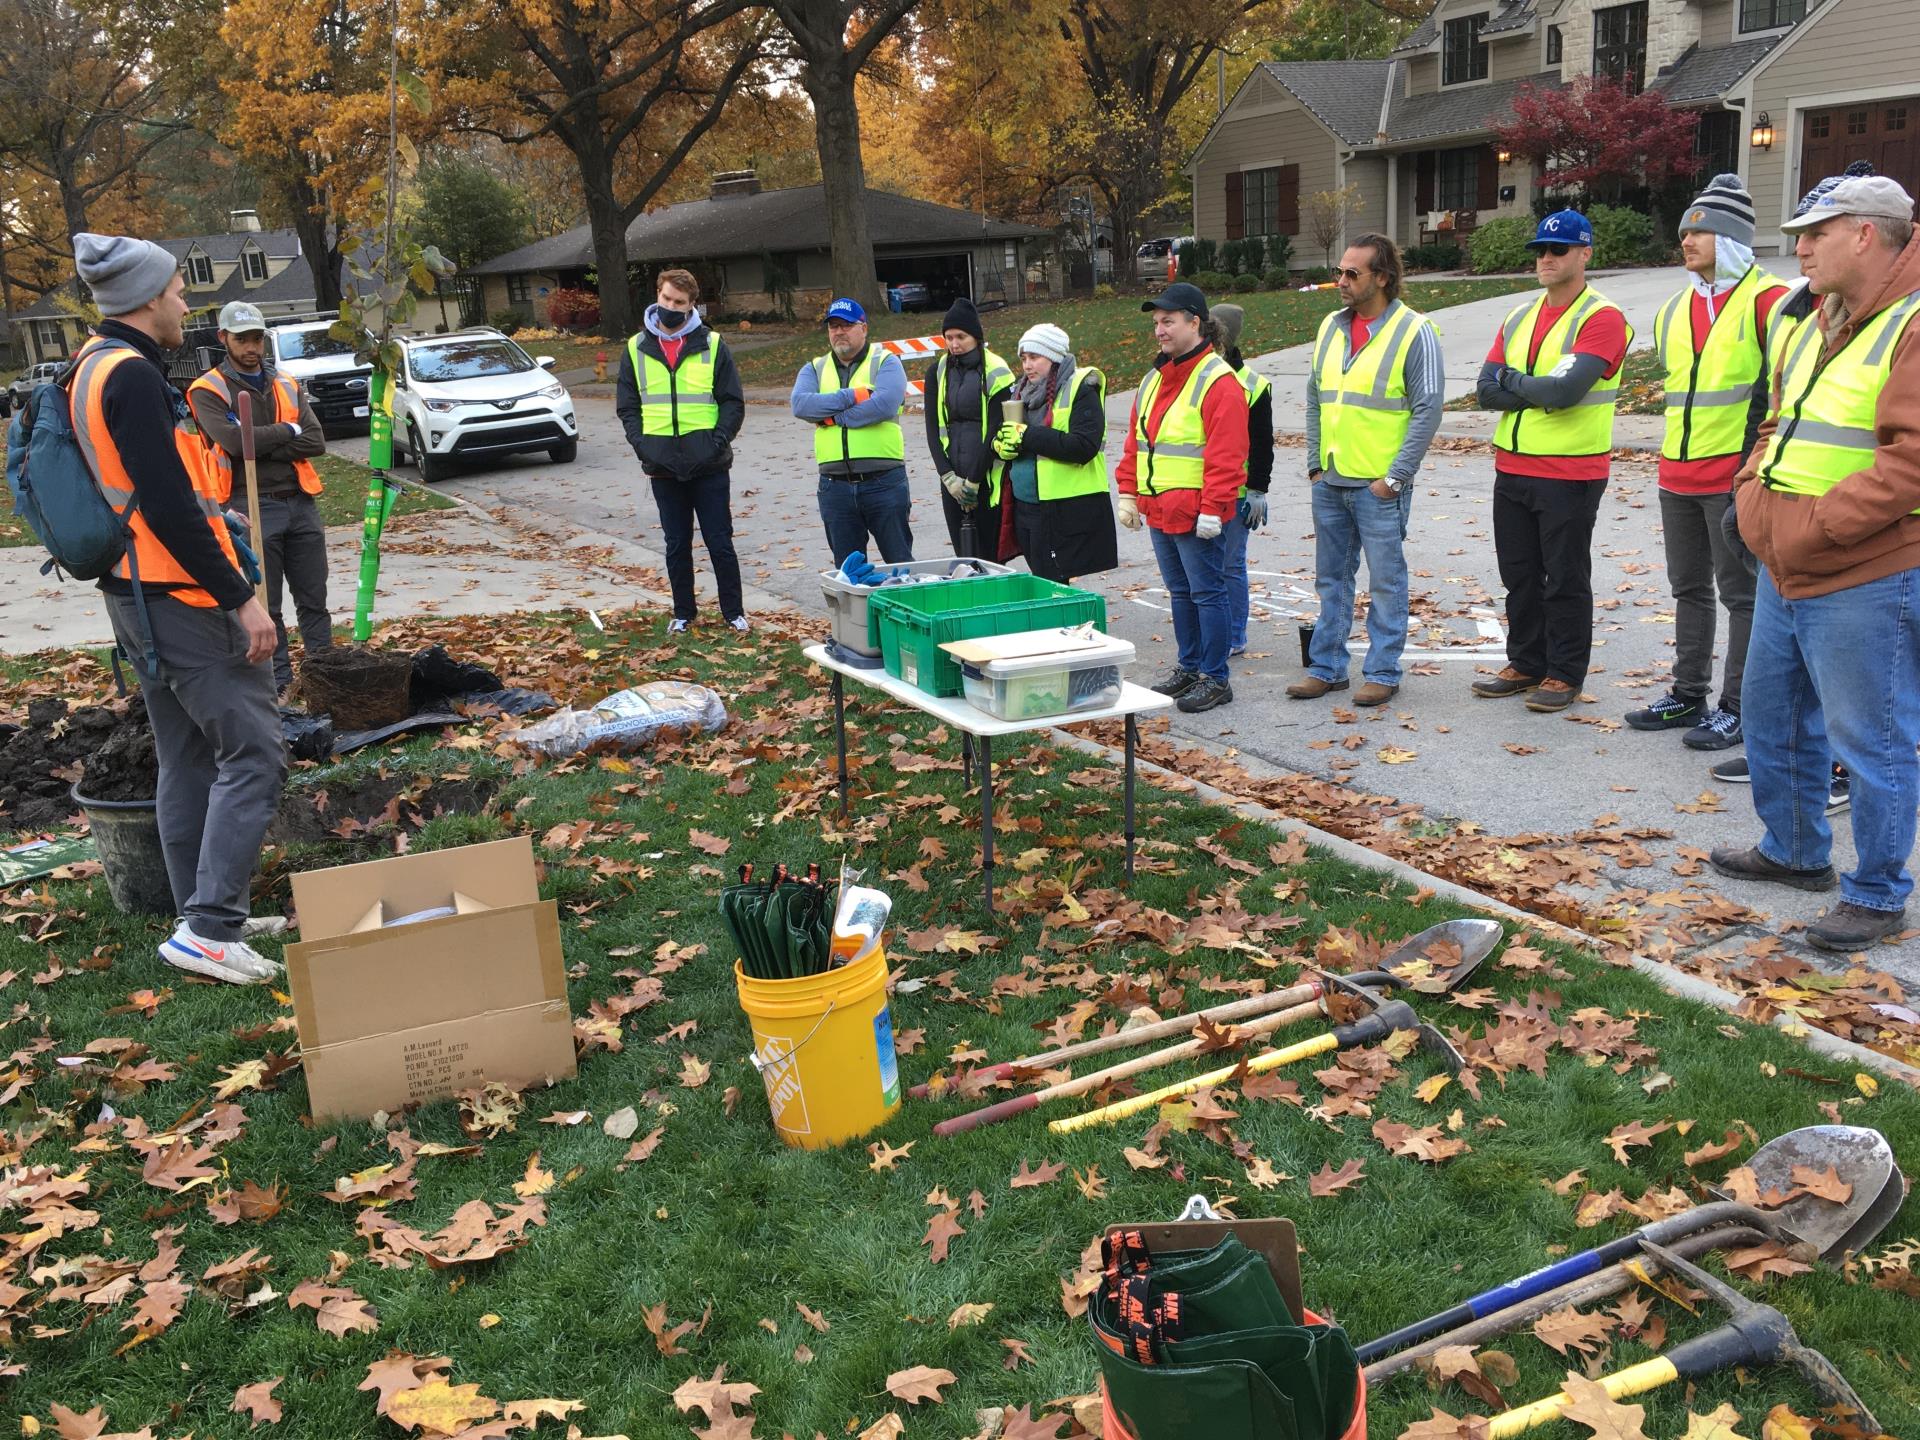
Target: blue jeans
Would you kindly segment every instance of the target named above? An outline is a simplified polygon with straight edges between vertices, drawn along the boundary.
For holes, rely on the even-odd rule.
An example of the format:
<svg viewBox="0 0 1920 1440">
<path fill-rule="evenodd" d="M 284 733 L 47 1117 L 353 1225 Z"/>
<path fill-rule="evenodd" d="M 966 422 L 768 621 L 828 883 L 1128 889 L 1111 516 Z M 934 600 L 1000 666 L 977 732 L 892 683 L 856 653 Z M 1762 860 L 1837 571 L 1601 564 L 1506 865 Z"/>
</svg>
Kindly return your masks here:
<svg viewBox="0 0 1920 1440">
<path fill-rule="evenodd" d="M 1248 543 L 1251 532 L 1236 514 L 1225 523 L 1221 538 L 1224 549 L 1223 576 L 1227 596 L 1230 652 L 1245 649 L 1248 643 L 1250 596 L 1247 562 Z"/>
<path fill-rule="evenodd" d="M 1367 485 L 1337 485 L 1324 480 L 1311 485 L 1312 513 L 1316 535 L 1316 587 L 1320 609 L 1311 640 L 1309 674 L 1331 683 L 1347 680 L 1356 576 L 1363 553 L 1369 573 L 1370 601 L 1366 624 L 1370 644 L 1363 670 L 1365 680 L 1391 686 L 1401 683 L 1401 658 L 1408 632 L 1408 572 L 1403 548 L 1412 504 L 1411 485 L 1389 500 L 1378 499 Z"/>
<path fill-rule="evenodd" d="M 1825 814 L 1832 760 L 1844 764 L 1851 776 L 1851 818 L 1859 868 L 1840 877 L 1842 899 L 1867 908 L 1891 912 L 1903 908 L 1913 883 L 1907 865 L 1916 837 L 1916 805 L 1920 803 L 1920 674 L 1920 568 L 1825 595 L 1799 600 L 1783 599 L 1764 568 L 1759 577 L 1743 695 L 1742 718 L 1756 809 L 1767 831 L 1758 848 L 1771 860 L 1796 868 L 1818 868 L 1830 863 L 1831 833 Z"/>
<path fill-rule="evenodd" d="M 1209 542 L 1200 539 L 1191 531 L 1175 535 L 1148 527 L 1162 577 L 1169 593 L 1180 668 L 1223 682 L 1228 679 L 1229 611 L 1225 581 L 1226 532 Z"/>
<path fill-rule="evenodd" d="M 886 563 L 901 563 L 913 560 L 910 522 L 911 499 L 905 465 L 855 481 L 838 480 L 822 474 L 819 480 L 818 504 L 836 569 L 855 551 L 870 553 L 869 534 Z"/>
</svg>

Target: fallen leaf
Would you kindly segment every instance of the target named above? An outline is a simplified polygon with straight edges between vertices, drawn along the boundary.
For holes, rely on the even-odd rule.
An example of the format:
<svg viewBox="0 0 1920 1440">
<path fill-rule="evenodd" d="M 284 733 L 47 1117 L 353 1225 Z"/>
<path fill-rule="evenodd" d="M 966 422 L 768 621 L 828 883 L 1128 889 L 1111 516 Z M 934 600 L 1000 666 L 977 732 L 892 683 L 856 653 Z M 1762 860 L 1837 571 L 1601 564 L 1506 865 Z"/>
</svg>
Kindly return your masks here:
<svg viewBox="0 0 1920 1440">
<path fill-rule="evenodd" d="M 691 829 L 688 833 L 689 843 L 697 849 L 711 856 L 721 856 L 727 853 L 732 843 L 730 839 L 719 837 L 697 829 Z"/>
<path fill-rule="evenodd" d="M 673 1403 L 683 1412 L 698 1408 L 711 1422 L 731 1415 L 736 1407 L 748 1405 L 760 1391 L 758 1387 L 746 1382 L 729 1383 L 725 1381 L 726 1366 L 718 1365 L 709 1379 L 703 1380 L 696 1376 L 684 1381 L 672 1394 Z"/>
<path fill-rule="evenodd" d="M 901 1147 L 895 1148 L 883 1141 L 870 1143 L 866 1150 L 874 1157 L 869 1168 L 875 1172 L 889 1171 L 895 1167 L 900 1160 L 907 1157 L 916 1142 L 910 1141 Z"/>
<path fill-rule="evenodd" d="M 638 1127 L 638 1118 L 635 1108 L 631 1106 L 625 1106 L 607 1116 L 602 1125 L 603 1132 L 612 1138 L 624 1140 L 630 1139 Z"/>
<path fill-rule="evenodd" d="M 1776 1404 L 1762 1422 L 1761 1440 L 1814 1440 L 1815 1422 L 1799 1415 L 1785 1404 Z"/>
<path fill-rule="evenodd" d="M 502 1419 L 515 1427 L 532 1427 L 545 1417 L 564 1422 L 570 1414 L 587 1408 L 582 1401 L 551 1398 L 534 1398 L 506 1401 L 502 1408 Z"/>
<path fill-rule="evenodd" d="M 454 1436 L 474 1423 L 490 1419 L 499 1413 L 499 1402 L 479 1394 L 479 1384 L 451 1385 L 442 1378 L 425 1385 L 396 1393 L 388 1402 L 387 1417 L 409 1431 L 418 1430 L 430 1435 Z"/>
<path fill-rule="evenodd" d="M 949 1370 L 920 1365 L 888 1375 L 886 1390 L 897 1398 L 916 1405 L 923 1401 L 942 1402 L 943 1398 L 939 1392 L 939 1387 L 953 1383 L 958 1378 Z"/>
<path fill-rule="evenodd" d="M 831 1329 L 831 1325 L 822 1312 L 811 1308 L 802 1302 L 796 1302 L 796 1309 L 806 1323 L 819 1333 L 826 1333 Z"/>
<path fill-rule="evenodd" d="M 1749 1440 L 1737 1432 L 1742 1416 L 1730 1403 L 1722 1402 L 1711 1414 L 1703 1416 L 1693 1412 L 1689 1413 L 1687 1430 L 1680 1440 Z"/>
<path fill-rule="evenodd" d="M 1417 1086 L 1414 1093 L 1418 1099 L 1425 1103 L 1431 1104 L 1452 1081 L 1452 1075 L 1443 1072 L 1430 1077 Z"/>
<path fill-rule="evenodd" d="M 1574 1372 L 1568 1372 L 1561 1388 L 1571 1402 L 1562 1408 L 1560 1417 L 1589 1427 L 1595 1440 L 1649 1440 L 1642 1427 L 1645 1416 L 1644 1406 L 1620 1404 L 1608 1396 L 1603 1386 Z"/>
<path fill-rule="evenodd" d="M 536 1150 L 528 1157 L 524 1178 L 513 1183 L 514 1192 L 524 1198 L 546 1193 L 554 1187 L 556 1180 L 554 1173 L 540 1166 L 540 1152 Z"/>
<path fill-rule="evenodd" d="M 699 1088 L 707 1082 L 711 1074 L 711 1066 L 692 1054 L 682 1052 L 682 1067 L 679 1074 L 680 1083 L 686 1088 Z"/>
<path fill-rule="evenodd" d="M 1853 1192 L 1852 1184 L 1841 1179 L 1835 1167 L 1829 1165 L 1823 1173 L 1806 1166 L 1794 1165 L 1791 1169 L 1791 1179 L 1799 1192 L 1838 1204 L 1846 1204 Z"/>
<path fill-rule="evenodd" d="M 940 1211 L 932 1217 L 922 1243 L 931 1247 L 931 1263 L 940 1264 L 948 1258 L 949 1245 L 953 1239 L 965 1233 L 958 1220 L 958 1208 Z"/>
<path fill-rule="evenodd" d="M 1673 1128 L 1672 1121 L 1663 1121 L 1648 1127 L 1637 1120 L 1616 1127 L 1605 1136 L 1605 1141 L 1612 1150 L 1618 1163 L 1624 1166 L 1629 1164 L 1628 1149 L 1650 1146 L 1653 1138 Z"/>
<path fill-rule="evenodd" d="M 1031 1188 L 1056 1181 L 1066 1168 L 1064 1164 L 1048 1162 L 1043 1160 L 1037 1169 L 1030 1169 L 1027 1162 L 1023 1157 L 1020 1170 L 1010 1181 L 1010 1188 Z"/>
<path fill-rule="evenodd" d="M 238 1387 L 229 1408 L 231 1413 L 251 1415 L 251 1429 L 265 1423 L 278 1423 L 282 1418 L 282 1403 L 271 1394 L 285 1377 L 277 1376 L 270 1380 Z"/>
<path fill-rule="evenodd" d="M 1009 1352 L 1003 1361 L 1003 1368 L 1010 1371 L 1019 1369 L 1022 1365 L 1031 1366 L 1037 1364 L 1029 1351 L 1028 1342 L 1014 1338 L 1002 1338 L 1000 1342 Z"/>
<path fill-rule="evenodd" d="M 1583 1314 L 1569 1306 L 1537 1318 L 1532 1328 L 1536 1337 L 1563 1356 L 1573 1349 L 1589 1356 L 1596 1352 L 1612 1327 L 1613 1321 L 1607 1316 L 1596 1314 Z"/>
<path fill-rule="evenodd" d="M 1336 1171 L 1329 1164 L 1325 1164 L 1309 1178 L 1309 1193 L 1316 1198 L 1325 1197 L 1346 1189 L 1358 1183 L 1364 1176 L 1363 1161 L 1349 1159 Z"/>
<path fill-rule="evenodd" d="M 984 1303 L 970 1302 L 958 1306 L 949 1317 L 948 1324 L 950 1330 L 982 1323 L 995 1307 L 991 1302 Z"/>
<path fill-rule="evenodd" d="M 419 1387 L 424 1383 L 444 1376 L 452 1367 L 451 1359 L 444 1357 L 419 1357 L 400 1351 L 391 1351 L 385 1358 L 371 1364 L 357 1391 L 377 1391 L 376 1415 L 386 1415 L 391 1398 L 399 1392 Z"/>
</svg>

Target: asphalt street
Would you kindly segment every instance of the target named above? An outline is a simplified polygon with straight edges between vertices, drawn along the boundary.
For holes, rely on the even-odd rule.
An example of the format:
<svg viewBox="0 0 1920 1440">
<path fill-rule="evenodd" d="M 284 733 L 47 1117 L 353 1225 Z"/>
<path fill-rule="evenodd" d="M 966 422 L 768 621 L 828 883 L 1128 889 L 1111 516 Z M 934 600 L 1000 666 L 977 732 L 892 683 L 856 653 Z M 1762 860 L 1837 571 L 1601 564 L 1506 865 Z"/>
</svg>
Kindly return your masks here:
<svg viewBox="0 0 1920 1440">
<path fill-rule="evenodd" d="M 1234 704 L 1173 722 L 1179 734 L 1235 751 L 1242 764 L 1332 776 L 1422 807 L 1429 818 L 1500 833 L 1576 831 L 1607 815 L 1674 838 L 1647 842 L 1656 864 L 1609 872 L 1616 899 L 1705 883 L 1791 931 L 1818 914 L 1831 898 L 1718 879 L 1680 852 L 1758 840 L 1748 788 L 1713 783 L 1708 767 L 1727 754 L 1705 755 L 1683 748 L 1678 733 L 1640 734 L 1622 727 L 1620 717 L 1665 689 L 1674 636 L 1652 463 L 1617 462 L 1595 530 L 1595 663 L 1581 703 L 1565 716 L 1533 715 L 1519 703 L 1474 699 L 1469 683 L 1503 664 L 1502 598 L 1491 538 L 1492 463 L 1483 443 L 1445 434 L 1428 457 L 1416 492 L 1408 542 L 1414 622 L 1402 691 L 1382 710 L 1358 714 L 1337 695 L 1318 702 L 1289 702 L 1283 688 L 1301 673 L 1297 626 L 1316 614 L 1312 534 L 1303 448 L 1284 436 L 1275 467 L 1271 520 L 1248 547 L 1254 602 L 1250 653 L 1233 667 Z M 818 517 L 810 430 L 769 399 L 750 405 L 733 468 L 736 540 L 747 585 L 816 611 L 828 551 Z M 582 435 L 577 462 L 556 467 L 540 456 L 453 478 L 443 489 L 499 513 L 528 515 L 657 548 L 659 523 L 651 495 L 605 396 L 577 393 Z M 1171 662 L 1171 618 L 1146 536 L 1121 531 L 1121 568 L 1083 583 L 1107 595 L 1111 630 L 1137 643 L 1140 675 Z M 1466 392 L 1509 299 L 1440 312 L 1451 390 Z M 907 416 L 917 555 L 946 553 L 937 482 L 920 441 L 918 411 Z M 1643 342 L 1658 304 L 1682 282 L 1678 270 L 1630 272 L 1601 279 L 1598 286 L 1623 305 Z M 1283 432 L 1298 424 L 1304 346 L 1253 361 L 1276 380 L 1278 422 Z M 1872 960 L 1920 984 L 1920 944 L 1879 947 Z M 1131 391 L 1110 396 L 1109 458 L 1117 459 Z M 1846 817 L 1838 818 L 1833 859 L 1844 870 L 1853 860 Z M 1449 429 L 1472 431 L 1479 416 L 1449 415 Z M 1736 943 L 1764 932 L 1735 927 Z"/>
</svg>

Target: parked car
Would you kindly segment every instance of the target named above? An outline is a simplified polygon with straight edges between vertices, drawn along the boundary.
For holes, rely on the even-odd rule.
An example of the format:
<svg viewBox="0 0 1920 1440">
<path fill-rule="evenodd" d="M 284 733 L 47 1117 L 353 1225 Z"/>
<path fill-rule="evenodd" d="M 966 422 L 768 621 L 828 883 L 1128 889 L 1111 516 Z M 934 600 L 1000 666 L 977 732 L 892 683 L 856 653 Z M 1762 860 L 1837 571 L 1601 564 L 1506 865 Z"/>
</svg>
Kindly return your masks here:
<svg viewBox="0 0 1920 1440">
<path fill-rule="evenodd" d="M 356 345 L 329 334 L 335 318 L 326 316 L 300 322 L 276 324 L 267 331 L 273 366 L 281 373 L 300 381 L 328 438 L 367 431 L 370 414 L 369 391 L 371 368 L 355 358 Z"/>
<path fill-rule="evenodd" d="M 434 482 L 448 477 L 459 461 L 544 450 L 555 463 L 571 463 L 577 456 L 578 430 L 574 404 L 566 387 L 549 373 L 555 362 L 552 356 L 533 357 L 497 329 L 477 328 L 439 335 L 403 339 L 404 369 L 397 379 L 394 409 L 395 458 L 403 452 L 414 460 L 423 481 Z"/>
<path fill-rule="evenodd" d="M 1145 241 L 1136 249 L 1135 272 L 1137 278 L 1162 279 L 1166 277 L 1169 259 L 1180 245 L 1187 243 L 1194 237 L 1164 237 Z"/>
<path fill-rule="evenodd" d="M 887 285 L 890 309 L 897 312 L 904 311 L 914 312 L 928 310 L 932 305 L 932 297 L 928 286 L 924 283 L 908 281 Z"/>
<path fill-rule="evenodd" d="M 7 398 L 10 406 L 21 405 L 38 385 L 56 378 L 69 362 L 65 360 L 40 362 L 30 367 L 12 380 L 7 387 Z"/>
</svg>

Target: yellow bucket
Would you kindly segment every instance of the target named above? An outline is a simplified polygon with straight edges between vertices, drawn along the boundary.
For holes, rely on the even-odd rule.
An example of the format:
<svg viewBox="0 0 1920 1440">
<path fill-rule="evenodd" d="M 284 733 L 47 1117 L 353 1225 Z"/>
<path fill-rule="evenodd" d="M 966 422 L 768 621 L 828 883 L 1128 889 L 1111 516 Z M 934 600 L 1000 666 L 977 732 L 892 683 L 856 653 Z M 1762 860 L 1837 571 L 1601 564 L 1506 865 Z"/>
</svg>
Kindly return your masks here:
<svg viewBox="0 0 1920 1440">
<path fill-rule="evenodd" d="M 899 1109 L 901 1093 L 886 987 L 887 967 L 883 946 L 858 962 L 814 976 L 766 981 L 747 976 L 738 960 L 734 967 L 739 1002 L 753 1026 L 753 1063 L 762 1078 L 776 1131 L 788 1146 L 823 1149 L 866 1135 Z"/>
</svg>

